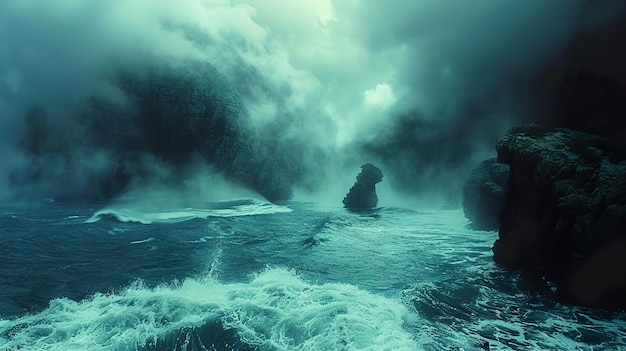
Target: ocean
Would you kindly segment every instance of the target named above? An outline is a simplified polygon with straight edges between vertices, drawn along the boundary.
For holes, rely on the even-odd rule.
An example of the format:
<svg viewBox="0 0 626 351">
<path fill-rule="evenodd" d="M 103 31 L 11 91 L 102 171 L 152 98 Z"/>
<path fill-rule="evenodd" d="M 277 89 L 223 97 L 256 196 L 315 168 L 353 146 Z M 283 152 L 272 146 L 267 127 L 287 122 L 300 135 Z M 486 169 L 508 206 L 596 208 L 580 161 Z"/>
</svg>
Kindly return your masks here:
<svg viewBox="0 0 626 351">
<path fill-rule="evenodd" d="M 66 203 L 50 201 L 36 204 L 4 205 L 0 208 L 0 350 L 470 350 L 626 350 L 626 313 L 561 305 L 524 286 L 519 272 L 508 272 L 493 264 L 491 248 L 498 232 L 473 231 L 460 209 L 433 210 L 386 207 L 355 213 L 341 207 L 308 202 L 291 201 L 274 204 L 254 199 L 217 202 L 174 204 L 166 199 L 144 203 L 131 198 L 108 203 Z"/>
</svg>

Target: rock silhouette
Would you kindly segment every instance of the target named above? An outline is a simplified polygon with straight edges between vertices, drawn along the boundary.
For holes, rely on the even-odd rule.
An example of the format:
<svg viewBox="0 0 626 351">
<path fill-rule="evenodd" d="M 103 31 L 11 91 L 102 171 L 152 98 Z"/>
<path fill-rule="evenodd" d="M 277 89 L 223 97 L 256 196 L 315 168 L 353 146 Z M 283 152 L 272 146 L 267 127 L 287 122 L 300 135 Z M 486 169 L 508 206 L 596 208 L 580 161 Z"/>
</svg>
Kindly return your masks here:
<svg viewBox="0 0 626 351">
<path fill-rule="evenodd" d="M 378 200 L 376 193 L 375 185 L 382 181 L 383 175 L 381 170 L 375 166 L 369 163 L 368 163 L 361 166 L 361 171 L 356 178 L 357 180 L 343 200 L 343 204 L 347 208 L 359 210 L 362 209 L 369 209 L 377 206 Z"/>
<path fill-rule="evenodd" d="M 626 236 L 624 230 L 626 226 L 626 154 L 603 137 L 562 128 L 548 128 L 532 125 L 516 128 L 497 143 L 498 163 L 510 164 L 510 173 L 504 206 L 500 215 L 499 236 L 493 247 L 495 262 L 507 268 L 518 269 L 538 275 L 556 284 L 556 298 L 565 302 L 603 308 L 626 308 Z"/>
<path fill-rule="evenodd" d="M 472 221 L 471 227 L 476 230 L 498 230 L 499 220 L 499 216 L 504 203 L 509 177 L 510 166 L 506 164 L 498 163 L 495 157 L 484 161 L 475 168 L 468 179 L 463 188 L 463 208 L 465 216 Z"/>
</svg>

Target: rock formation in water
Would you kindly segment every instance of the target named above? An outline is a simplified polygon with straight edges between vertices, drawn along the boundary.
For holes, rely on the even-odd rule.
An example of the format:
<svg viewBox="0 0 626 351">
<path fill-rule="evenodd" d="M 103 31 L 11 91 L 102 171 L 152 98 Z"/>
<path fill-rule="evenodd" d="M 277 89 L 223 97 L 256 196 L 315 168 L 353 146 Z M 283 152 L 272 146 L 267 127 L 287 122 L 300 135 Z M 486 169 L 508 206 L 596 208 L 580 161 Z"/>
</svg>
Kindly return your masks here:
<svg viewBox="0 0 626 351">
<path fill-rule="evenodd" d="M 94 96 L 86 109 L 81 110 L 75 123 L 66 123 L 80 126 L 61 132 L 50 132 L 54 127 L 41 109 L 35 109 L 27 114 L 27 131 L 22 143 L 25 150 L 32 156 L 31 165 L 12 174 L 13 185 L 20 186 L 48 183 L 46 197 L 72 197 L 105 198 L 117 195 L 130 183 L 150 176 L 150 162 L 143 162 L 147 157 L 173 170 L 172 183 L 180 182 L 189 166 L 199 161 L 205 163 L 229 179 L 258 192 L 271 201 L 291 198 L 291 186 L 297 177 L 283 153 L 271 152 L 268 145 L 262 144 L 251 129 L 248 114 L 236 89 L 211 64 L 195 62 L 179 62 L 167 65 L 145 67 L 138 69 L 120 70 L 111 80 L 124 97 L 113 101 Z M 91 167 L 96 157 L 102 157 L 102 167 Z M 68 184 L 72 184 L 73 192 L 68 192 Z"/>
<path fill-rule="evenodd" d="M 375 185 L 382 181 L 383 175 L 381 170 L 375 166 L 369 163 L 368 163 L 361 166 L 361 171 L 356 178 L 357 180 L 343 200 L 343 204 L 347 208 L 359 210 L 362 209 L 370 209 L 377 206 L 378 200 L 376 193 Z"/>
<path fill-rule="evenodd" d="M 590 306 L 613 308 L 626 308 L 626 155 L 623 150 L 615 147 L 602 137 L 561 128 L 550 129 L 532 125 L 516 128 L 497 143 L 497 162 L 510 165 L 510 173 L 504 207 L 500 216 L 499 237 L 493 246 L 494 260 L 504 267 L 523 270 L 544 278 L 556 285 L 556 295 L 561 301 Z"/>
<path fill-rule="evenodd" d="M 463 188 L 463 207 L 465 216 L 472 221 L 471 225 L 474 230 L 497 230 L 499 223 L 499 216 L 504 203 L 510 169 L 509 165 L 497 162 L 495 157 L 484 161 L 475 168 L 468 179 Z"/>
</svg>

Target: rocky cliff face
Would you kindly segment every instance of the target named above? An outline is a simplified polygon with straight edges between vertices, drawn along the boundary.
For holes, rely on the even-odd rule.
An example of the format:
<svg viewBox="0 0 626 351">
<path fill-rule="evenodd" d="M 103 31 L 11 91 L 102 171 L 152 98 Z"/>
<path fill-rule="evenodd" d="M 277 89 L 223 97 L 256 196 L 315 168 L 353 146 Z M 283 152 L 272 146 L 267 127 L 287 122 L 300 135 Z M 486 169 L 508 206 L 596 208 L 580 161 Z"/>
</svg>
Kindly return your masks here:
<svg viewBox="0 0 626 351">
<path fill-rule="evenodd" d="M 474 230 L 486 230 L 490 231 L 498 229 L 499 221 L 499 217 L 503 206 L 508 185 L 510 167 L 509 165 L 497 162 L 496 158 L 490 158 L 479 164 L 472 172 L 469 178 L 463 188 L 463 207 L 465 216 L 472 221 L 471 225 Z"/>
<path fill-rule="evenodd" d="M 146 165 L 146 156 L 170 168 L 180 175 L 172 177 L 175 183 L 190 165 L 199 161 L 205 163 L 229 179 L 258 192 L 271 201 L 291 198 L 291 185 L 299 178 L 284 155 L 271 152 L 271 145 L 262 144 L 252 130 L 247 112 L 237 91 L 228 80 L 207 63 L 193 62 L 178 62 L 170 64 L 120 71 L 109 79 L 123 96 L 112 99 L 96 97 L 77 113 L 76 119 L 67 125 L 62 133 L 48 131 L 60 127 L 47 120 L 45 112 L 37 108 L 27 115 L 28 128 L 23 144 L 25 151 L 29 153 L 32 161 L 28 167 L 13 174 L 13 182 L 18 186 L 52 181 L 50 197 L 71 197 L 104 198 L 117 195 L 136 178 L 150 177 L 151 170 Z M 107 161 L 100 167 L 93 168 L 89 155 L 99 155 Z M 68 189 L 66 183 L 72 179 L 73 192 L 53 189 Z M 53 184 L 58 179 L 58 186 Z"/>
<path fill-rule="evenodd" d="M 566 129 L 549 129 L 538 126 L 526 126 L 515 129 L 500 140 L 497 145 L 497 162 L 511 166 L 505 202 L 500 217 L 499 238 L 493 246 L 494 260 L 505 267 L 532 272 L 556 284 L 556 295 L 563 301 L 592 306 L 626 308 L 626 158 L 623 152 L 613 147 L 606 139 L 593 135 Z"/>
</svg>

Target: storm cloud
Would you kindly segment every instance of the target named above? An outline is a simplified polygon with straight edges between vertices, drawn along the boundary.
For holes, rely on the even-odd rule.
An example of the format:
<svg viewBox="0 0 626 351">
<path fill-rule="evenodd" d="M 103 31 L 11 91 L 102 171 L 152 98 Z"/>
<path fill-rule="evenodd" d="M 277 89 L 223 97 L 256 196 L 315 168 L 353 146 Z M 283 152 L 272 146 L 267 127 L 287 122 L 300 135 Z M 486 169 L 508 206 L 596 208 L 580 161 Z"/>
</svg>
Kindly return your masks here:
<svg viewBox="0 0 626 351">
<path fill-rule="evenodd" d="M 294 170 L 293 187 L 321 193 L 343 189 L 336 195 L 340 200 L 362 163 L 375 162 L 381 165 L 389 187 L 430 198 L 437 192 L 448 202 L 455 202 L 460 185 L 473 165 L 490 154 L 499 135 L 518 122 L 535 121 L 532 90 L 540 71 L 559 62 L 578 33 L 611 20 L 619 3 L 607 1 L 600 5 L 582 0 L 544 1 L 540 0 L 516 1 L 482 0 L 469 3 L 455 0 L 433 1 L 299 1 L 277 0 L 187 1 L 183 3 L 144 0 L 112 1 L 64 0 L 52 2 L 6 0 L 0 9 L 0 125 L 5 136 L 0 141 L 0 198 L 15 196 L 19 189 L 11 176 L 32 164 L 32 156 L 24 150 L 29 128 L 27 115 L 34 107 L 45 111 L 46 131 L 56 135 L 55 141 L 72 140 L 69 149 L 37 161 L 47 163 L 48 176 L 61 180 L 39 183 L 30 193 L 46 192 L 40 189 L 55 188 L 71 174 L 71 184 L 88 183 L 91 176 L 112 171 L 110 151 L 89 142 L 79 143 L 80 138 L 92 138 L 78 121 L 94 98 L 121 105 L 127 103 L 125 94 L 112 78 L 121 70 L 137 71 L 150 66 L 190 61 L 209 63 L 235 89 L 243 105 L 248 129 L 270 152 L 290 155 L 278 167 Z M 196 163 L 187 170 L 207 169 Z M 169 167 L 156 161 L 155 168 Z M 590 8 L 598 15 L 589 18 Z"/>
</svg>

